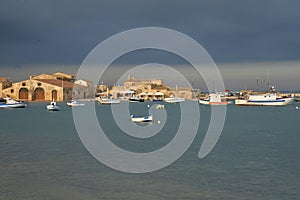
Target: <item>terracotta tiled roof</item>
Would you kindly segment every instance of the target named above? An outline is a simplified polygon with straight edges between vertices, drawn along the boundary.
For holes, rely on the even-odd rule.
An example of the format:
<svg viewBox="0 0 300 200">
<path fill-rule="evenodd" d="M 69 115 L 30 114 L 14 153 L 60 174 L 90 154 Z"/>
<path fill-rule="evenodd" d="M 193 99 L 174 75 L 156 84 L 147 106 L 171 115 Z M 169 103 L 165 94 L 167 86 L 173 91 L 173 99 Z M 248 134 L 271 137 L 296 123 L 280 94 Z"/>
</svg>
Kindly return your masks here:
<svg viewBox="0 0 300 200">
<path fill-rule="evenodd" d="M 0 82 L 7 81 L 9 79 L 7 78 L 0 78 Z"/>
<path fill-rule="evenodd" d="M 153 82 L 160 81 L 162 80 L 154 79 L 156 80 L 150 79 L 132 79 L 130 80 L 126 80 L 123 82 Z"/>
<path fill-rule="evenodd" d="M 70 82 L 60 80 L 50 79 L 35 79 L 35 80 L 49 84 L 51 84 L 57 86 L 62 87 L 62 84 L 64 88 L 73 88 L 74 86 L 74 84 Z"/>
</svg>

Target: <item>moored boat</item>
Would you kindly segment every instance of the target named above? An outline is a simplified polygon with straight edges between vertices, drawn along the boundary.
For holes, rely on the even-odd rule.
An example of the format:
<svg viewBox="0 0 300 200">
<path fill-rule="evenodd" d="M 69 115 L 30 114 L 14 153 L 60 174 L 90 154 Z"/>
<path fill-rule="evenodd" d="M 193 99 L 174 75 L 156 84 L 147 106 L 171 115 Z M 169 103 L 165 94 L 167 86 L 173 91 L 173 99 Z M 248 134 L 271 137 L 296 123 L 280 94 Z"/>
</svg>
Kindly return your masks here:
<svg viewBox="0 0 300 200">
<path fill-rule="evenodd" d="M 21 101 L 17 101 L 9 97 L 6 98 L 2 99 L 1 98 L 0 108 L 24 108 L 28 105 L 25 102 Z"/>
<path fill-rule="evenodd" d="M 237 99 L 235 100 L 235 104 L 238 106 L 282 106 L 287 105 L 292 103 L 295 99 L 294 97 L 288 97 L 284 98 L 278 97 L 276 93 L 264 93 L 266 94 L 261 94 L 251 95 L 251 94 L 246 97 L 246 99 Z"/>
<path fill-rule="evenodd" d="M 205 105 L 227 105 L 231 103 L 230 101 L 223 101 L 221 98 L 221 94 L 214 93 L 210 93 L 212 94 L 209 94 L 209 98 L 204 100 L 199 100 L 199 103 Z"/>
<path fill-rule="evenodd" d="M 67 102 L 67 106 L 72 107 L 86 106 L 85 105 L 84 103 L 77 102 L 79 101 L 72 100 L 71 102 Z"/>
<path fill-rule="evenodd" d="M 100 104 L 108 105 L 113 104 L 120 104 L 120 100 L 116 99 L 106 98 L 99 98 L 97 99 Z"/>
<path fill-rule="evenodd" d="M 129 102 L 144 102 L 144 99 L 143 98 L 135 97 L 131 97 L 133 98 L 129 98 Z"/>
<path fill-rule="evenodd" d="M 134 122 L 152 122 L 153 120 L 153 116 L 152 115 L 140 117 L 132 115 L 129 117 L 131 117 L 131 121 Z"/>
<path fill-rule="evenodd" d="M 50 111 L 59 111 L 60 109 L 60 107 L 56 104 L 57 103 L 53 101 L 51 102 L 50 103 L 50 104 L 46 106 L 47 110 Z"/>
<path fill-rule="evenodd" d="M 170 98 L 165 98 L 164 101 L 168 103 L 178 103 L 183 102 L 186 100 L 184 98 L 176 97 L 168 97 Z"/>
</svg>

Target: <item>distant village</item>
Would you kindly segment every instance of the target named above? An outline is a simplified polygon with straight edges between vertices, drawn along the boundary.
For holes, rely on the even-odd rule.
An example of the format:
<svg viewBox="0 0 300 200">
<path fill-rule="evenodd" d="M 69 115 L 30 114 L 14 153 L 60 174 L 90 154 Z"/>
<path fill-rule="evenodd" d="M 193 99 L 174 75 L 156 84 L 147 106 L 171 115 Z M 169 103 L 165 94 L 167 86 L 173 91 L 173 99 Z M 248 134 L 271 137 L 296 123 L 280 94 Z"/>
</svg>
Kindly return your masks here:
<svg viewBox="0 0 300 200">
<path fill-rule="evenodd" d="M 109 96 L 112 98 L 125 99 L 134 96 L 147 100 L 160 99 L 175 96 L 190 99 L 194 98 L 201 93 L 199 90 L 195 91 L 191 88 L 178 87 L 172 88 L 164 84 L 162 80 L 139 79 L 135 79 L 131 76 L 129 76 L 122 86 L 110 86 L 102 84 L 95 86 L 91 81 L 82 79 L 76 79 L 76 75 L 59 72 L 51 74 L 43 74 L 31 76 L 28 79 L 16 82 L 13 82 L 7 78 L 0 78 L 0 98 L 9 97 L 17 100 L 26 101 L 67 101 L 73 99 L 92 99 L 103 96 Z"/>
<path fill-rule="evenodd" d="M 208 97 L 208 94 L 203 94 L 200 90 L 187 87 L 179 87 L 173 88 L 163 83 L 163 80 L 153 79 L 136 79 L 129 75 L 128 77 L 121 86 L 111 86 L 103 84 L 98 85 L 94 85 L 91 81 L 82 79 L 76 79 L 76 75 L 59 72 L 51 74 L 32 75 L 28 79 L 16 82 L 13 82 L 7 78 L 0 78 L 0 98 L 10 97 L 17 100 L 26 101 L 68 101 L 72 99 L 92 99 L 104 97 L 109 97 L 115 99 L 127 100 L 132 97 L 137 97 L 146 100 L 161 100 L 168 97 L 175 97 L 183 98 L 187 100 L 196 99 L 204 99 Z M 228 90 L 224 91 L 220 91 L 223 93 L 222 98 L 226 100 L 232 100 L 237 98 L 241 95 L 249 93 L 255 94 L 259 93 L 252 90 L 242 90 L 237 93 L 232 93 Z M 277 92 L 279 96 L 290 96 L 290 94 L 281 94 Z M 293 94 L 299 98 L 300 94 Z"/>
</svg>

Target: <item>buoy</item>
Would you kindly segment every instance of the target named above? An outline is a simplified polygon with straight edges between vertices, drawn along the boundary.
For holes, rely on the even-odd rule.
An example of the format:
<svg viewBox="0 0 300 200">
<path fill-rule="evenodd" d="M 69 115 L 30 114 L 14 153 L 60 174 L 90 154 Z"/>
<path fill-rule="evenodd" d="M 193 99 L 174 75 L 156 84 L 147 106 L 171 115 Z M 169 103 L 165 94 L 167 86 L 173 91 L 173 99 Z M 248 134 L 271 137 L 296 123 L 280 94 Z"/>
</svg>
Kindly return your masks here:
<svg viewBox="0 0 300 200">
<path fill-rule="evenodd" d="M 297 111 L 299 108 L 297 105 L 296 107 Z"/>
<path fill-rule="evenodd" d="M 162 122 L 159 120 L 156 122 L 159 124 Z"/>
<path fill-rule="evenodd" d="M 147 107 L 149 108 L 150 106 L 148 103 Z"/>
</svg>

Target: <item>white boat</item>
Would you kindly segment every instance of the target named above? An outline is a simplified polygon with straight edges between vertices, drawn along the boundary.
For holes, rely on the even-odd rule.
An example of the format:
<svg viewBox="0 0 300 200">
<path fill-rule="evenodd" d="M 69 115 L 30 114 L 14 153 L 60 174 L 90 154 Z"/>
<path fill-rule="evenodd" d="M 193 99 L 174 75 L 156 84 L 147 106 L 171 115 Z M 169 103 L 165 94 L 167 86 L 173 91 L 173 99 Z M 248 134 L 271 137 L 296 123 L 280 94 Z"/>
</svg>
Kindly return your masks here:
<svg viewBox="0 0 300 200">
<path fill-rule="evenodd" d="M 212 94 L 209 94 L 209 98 L 204 100 L 199 100 L 199 103 L 205 105 L 227 105 L 231 103 L 232 102 L 227 101 L 223 101 L 221 98 L 221 94 L 214 93 L 210 93 Z"/>
<path fill-rule="evenodd" d="M 176 89 L 175 96 L 167 98 L 164 98 L 164 101 L 168 103 L 178 103 L 186 101 L 185 100 L 185 98 L 177 97 L 176 98 L 177 94 L 176 96 L 178 89 L 177 85 L 176 84 Z"/>
<path fill-rule="evenodd" d="M 72 107 L 86 106 L 84 105 L 86 104 L 78 102 L 74 100 L 70 101 L 72 102 L 67 102 L 67 106 Z"/>
<path fill-rule="evenodd" d="M 139 97 L 131 97 L 133 98 L 129 98 L 129 102 L 144 102 L 144 99 L 143 99 Z"/>
<path fill-rule="evenodd" d="M 98 97 L 97 100 L 100 104 L 108 105 L 113 104 L 120 104 L 120 100 L 118 99 L 113 99 L 108 97 L 110 97 L 109 90 L 108 88 L 107 90 L 107 96 L 105 97 Z"/>
<path fill-rule="evenodd" d="M 47 110 L 50 111 L 59 111 L 60 107 L 56 104 L 57 103 L 53 101 L 51 102 L 50 103 L 50 104 L 46 106 Z"/>
<path fill-rule="evenodd" d="M 134 122 L 152 122 L 153 120 L 153 116 L 151 115 L 142 117 L 138 117 L 133 115 L 129 116 L 131 117 L 131 121 Z"/>
<path fill-rule="evenodd" d="M 120 104 L 120 100 L 116 99 L 104 98 L 99 98 L 97 99 L 100 104 L 110 105 L 111 104 Z"/>
<path fill-rule="evenodd" d="M 17 101 L 11 98 L 7 97 L 8 98 L 5 98 L 1 101 L 0 106 L 0 108 L 24 108 L 28 105 L 25 102 L 21 101 Z"/>
<path fill-rule="evenodd" d="M 170 98 L 165 98 L 164 101 L 168 103 L 178 103 L 183 102 L 186 100 L 184 98 L 174 97 L 168 97 Z"/>
<path fill-rule="evenodd" d="M 294 101 L 295 98 L 294 97 L 290 97 L 284 98 L 278 97 L 276 93 L 264 93 L 266 94 L 261 94 L 251 95 L 251 94 L 244 99 L 239 99 L 235 100 L 235 104 L 238 106 L 282 106 L 290 104 Z"/>
</svg>

